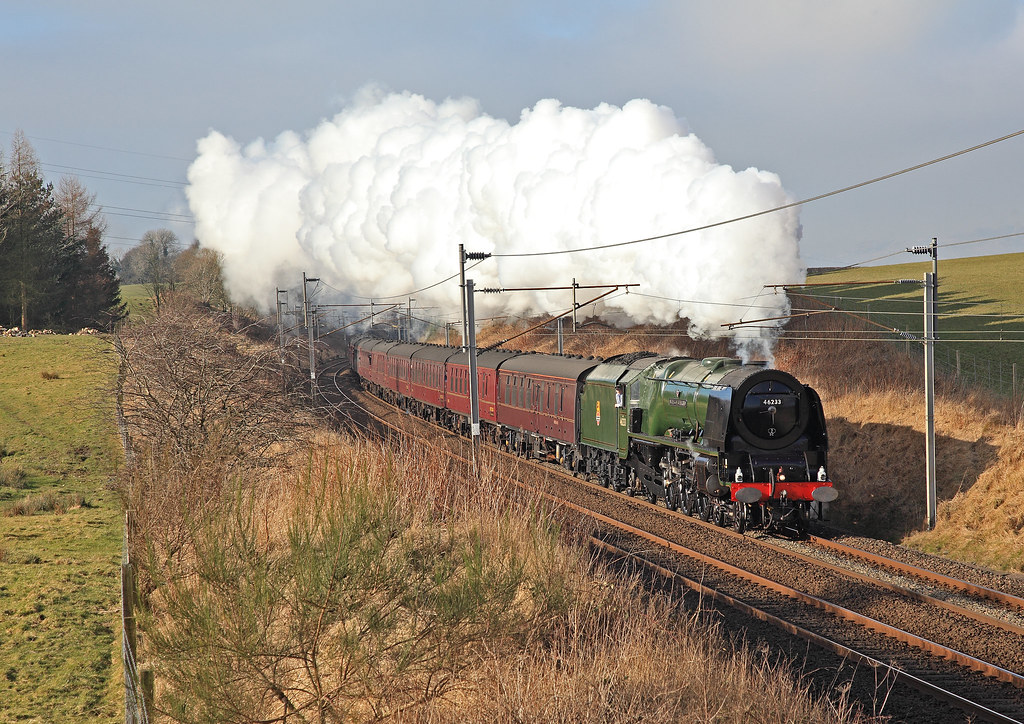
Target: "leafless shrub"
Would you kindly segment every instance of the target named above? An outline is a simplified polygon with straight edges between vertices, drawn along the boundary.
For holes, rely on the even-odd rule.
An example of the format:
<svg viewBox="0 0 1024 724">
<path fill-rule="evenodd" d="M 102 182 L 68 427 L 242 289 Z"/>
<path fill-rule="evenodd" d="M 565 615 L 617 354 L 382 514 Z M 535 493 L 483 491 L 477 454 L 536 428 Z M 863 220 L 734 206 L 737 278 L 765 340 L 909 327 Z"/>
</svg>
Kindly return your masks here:
<svg viewBox="0 0 1024 724">
<path fill-rule="evenodd" d="M 274 349 L 234 330 L 236 318 L 204 309 L 186 296 L 167 294 L 159 311 L 146 324 L 123 327 L 115 341 L 120 360 L 118 395 L 122 431 L 128 462 L 123 471 L 120 489 L 139 536 L 133 536 L 133 544 L 146 544 L 159 557 L 176 556 L 188 545 L 191 522 L 220 503 L 227 483 L 233 477 L 271 465 L 281 445 L 300 429 L 300 414 L 285 391 Z"/>
<path fill-rule="evenodd" d="M 231 468 L 259 459 L 293 430 L 294 407 L 281 391 L 282 383 L 273 348 L 254 345 L 246 337 L 229 332 L 230 318 L 202 311 L 185 297 L 168 297 L 160 313 L 145 325 L 125 327 L 119 335 L 119 351 L 125 372 L 121 389 L 125 422 L 135 443 L 168 451 L 181 470 L 193 469 L 199 461 Z"/>
</svg>

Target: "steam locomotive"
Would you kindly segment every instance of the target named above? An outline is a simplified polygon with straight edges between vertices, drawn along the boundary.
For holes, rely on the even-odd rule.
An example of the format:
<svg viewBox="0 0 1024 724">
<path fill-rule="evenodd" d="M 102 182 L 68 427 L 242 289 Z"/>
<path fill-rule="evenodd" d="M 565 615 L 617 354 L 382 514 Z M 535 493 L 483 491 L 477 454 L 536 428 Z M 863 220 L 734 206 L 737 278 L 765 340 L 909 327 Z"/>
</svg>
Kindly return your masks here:
<svg viewBox="0 0 1024 724">
<path fill-rule="evenodd" d="M 482 439 L 530 458 L 557 463 L 576 475 L 594 478 L 608 487 L 723 525 L 803 536 L 812 515 L 822 518 L 824 506 L 839 497 L 827 475 L 827 433 L 820 398 L 814 390 L 783 371 L 724 357 L 696 359 L 639 352 L 604 359 L 499 350 L 481 352 L 477 359 L 480 432 Z M 367 390 L 421 418 L 464 434 L 469 433 L 470 397 L 468 352 L 457 348 L 362 337 L 350 344 L 351 365 Z"/>
</svg>

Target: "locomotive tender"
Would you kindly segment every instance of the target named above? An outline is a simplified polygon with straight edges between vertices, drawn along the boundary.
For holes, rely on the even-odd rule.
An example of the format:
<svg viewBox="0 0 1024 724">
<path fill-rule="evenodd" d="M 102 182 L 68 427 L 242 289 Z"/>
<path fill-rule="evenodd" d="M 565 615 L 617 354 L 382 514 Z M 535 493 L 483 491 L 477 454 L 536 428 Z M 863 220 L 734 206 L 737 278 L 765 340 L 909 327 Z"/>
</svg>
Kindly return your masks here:
<svg viewBox="0 0 1024 724">
<path fill-rule="evenodd" d="M 701 360 L 639 352 L 603 359 L 501 350 L 480 352 L 477 362 L 482 439 L 531 458 L 556 462 L 575 474 L 596 478 L 607 487 L 635 495 L 735 529 L 757 528 L 803 535 L 812 512 L 821 518 L 823 506 L 839 497 L 827 475 L 827 432 L 818 393 L 785 372 L 721 356 Z M 412 414 L 466 435 L 469 429 L 469 362 L 467 352 L 458 348 L 363 337 L 353 341 L 350 350 L 352 366 L 366 389 Z"/>
</svg>

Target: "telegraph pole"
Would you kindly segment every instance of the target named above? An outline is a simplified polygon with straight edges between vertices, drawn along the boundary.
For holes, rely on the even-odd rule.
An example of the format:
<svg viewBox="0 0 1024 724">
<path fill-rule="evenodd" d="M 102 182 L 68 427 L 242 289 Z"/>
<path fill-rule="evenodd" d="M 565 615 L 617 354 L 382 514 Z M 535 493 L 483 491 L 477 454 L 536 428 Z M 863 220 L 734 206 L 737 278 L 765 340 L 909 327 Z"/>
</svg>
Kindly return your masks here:
<svg viewBox="0 0 1024 724">
<path fill-rule="evenodd" d="M 462 312 L 462 332 L 461 345 L 463 349 L 466 349 L 468 336 L 467 331 L 467 301 L 465 271 L 465 263 L 466 257 L 464 244 L 459 243 L 459 250 L 460 288 Z"/>
<path fill-rule="evenodd" d="M 407 315 L 406 328 L 406 332 L 405 341 L 410 343 L 411 339 L 412 317 L 411 312 L 411 308 L 412 304 L 416 299 L 409 297 L 408 300 Z"/>
<path fill-rule="evenodd" d="M 563 325 L 563 317 L 559 316 L 556 321 L 557 321 L 557 346 L 558 354 L 560 355 L 564 354 Z"/>
</svg>

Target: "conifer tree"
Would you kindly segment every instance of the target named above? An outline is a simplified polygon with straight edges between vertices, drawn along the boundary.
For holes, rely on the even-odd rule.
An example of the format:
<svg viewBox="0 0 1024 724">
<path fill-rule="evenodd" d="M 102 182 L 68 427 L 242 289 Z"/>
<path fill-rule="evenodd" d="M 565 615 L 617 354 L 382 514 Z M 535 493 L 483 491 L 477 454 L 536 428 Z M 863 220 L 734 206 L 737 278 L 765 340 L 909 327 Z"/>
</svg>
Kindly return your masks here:
<svg viewBox="0 0 1024 724">
<path fill-rule="evenodd" d="M 44 326 L 67 329 L 84 326 L 107 327 L 125 315 L 116 278 L 102 240 L 105 223 L 95 204 L 95 198 L 75 179 L 63 179 L 56 196 L 52 184 L 44 182 L 34 150 L 23 133 L 17 131 L 12 142 L 10 160 L 5 166 L 0 156 L 0 324 L 27 330 Z"/>
<path fill-rule="evenodd" d="M 61 225 L 61 213 L 53 197 L 53 186 L 43 181 L 34 151 L 22 131 L 17 131 L 12 142 L 10 160 L 4 175 L 4 201 L 3 230 L 0 236 L 0 313 L 7 324 L 14 322 L 23 329 L 52 322 L 59 318 L 62 301 L 58 293 L 59 282 L 73 269 Z"/>
</svg>

